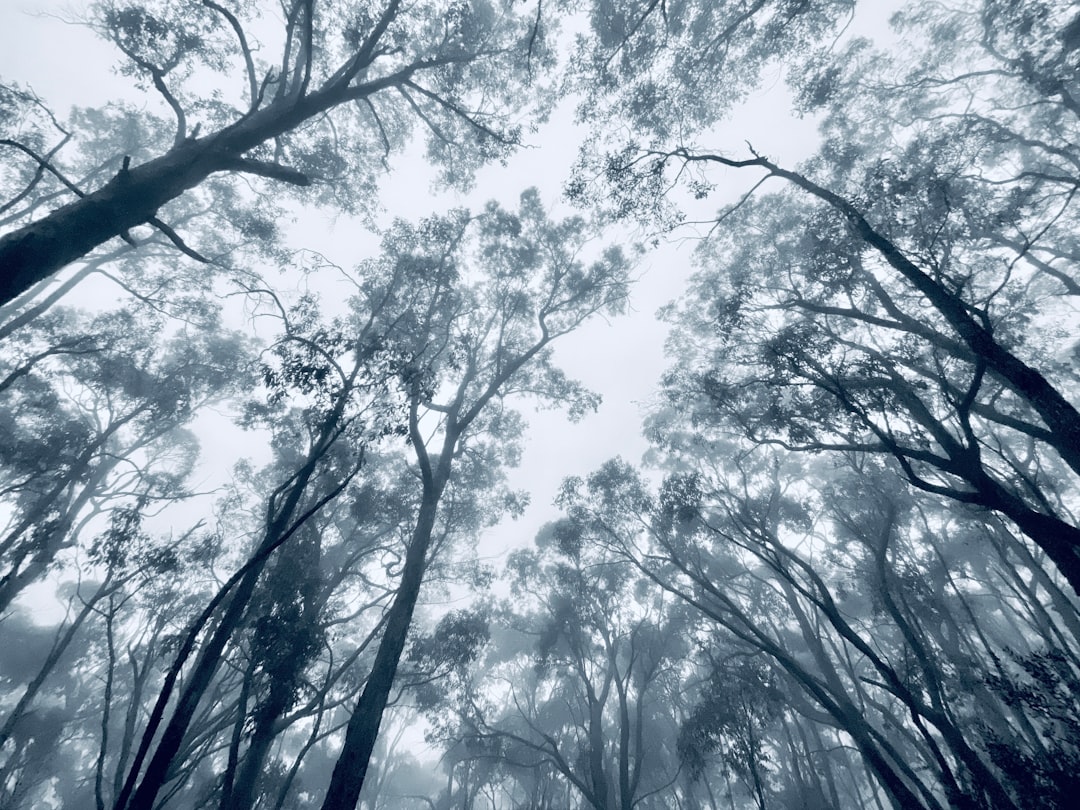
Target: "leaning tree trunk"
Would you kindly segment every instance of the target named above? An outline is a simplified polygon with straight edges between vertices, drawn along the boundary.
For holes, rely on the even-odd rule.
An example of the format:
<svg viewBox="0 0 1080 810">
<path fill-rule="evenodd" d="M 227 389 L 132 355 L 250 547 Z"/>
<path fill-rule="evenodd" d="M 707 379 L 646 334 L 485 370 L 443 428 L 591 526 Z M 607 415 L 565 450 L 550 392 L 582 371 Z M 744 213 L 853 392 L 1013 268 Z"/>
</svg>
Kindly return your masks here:
<svg viewBox="0 0 1080 810">
<path fill-rule="evenodd" d="M 199 704 L 217 671 L 225 646 L 239 627 L 260 576 L 273 552 L 293 535 L 302 523 L 314 515 L 313 508 L 301 515 L 301 501 L 320 461 L 332 443 L 334 433 L 348 397 L 343 394 L 326 422 L 315 446 L 289 486 L 288 495 L 268 522 L 262 542 L 247 564 L 219 593 L 219 599 L 230 585 L 235 588 L 214 631 L 204 646 L 192 670 L 188 675 L 171 717 L 137 787 L 138 774 L 161 719 L 172 687 L 179 675 L 183 662 L 191 652 L 195 640 L 211 614 L 205 611 L 196 621 L 166 680 L 166 684 L 155 706 L 124 787 L 113 810 L 154 810 L 157 796 L 169 777 L 174 758 L 178 752 Z"/>
<path fill-rule="evenodd" d="M 7 304 L 23 292 L 110 239 L 124 236 L 129 229 L 151 221 L 173 238 L 170 228 L 156 220 L 156 212 L 165 204 L 198 185 L 213 173 L 228 171 L 245 172 L 300 186 L 310 185 L 310 178 L 295 168 L 243 157 L 251 150 L 332 109 L 407 83 L 417 72 L 453 61 L 466 61 L 461 57 L 417 61 L 388 75 L 365 81 L 356 81 L 380 53 L 381 39 L 400 9 L 401 0 L 390 0 L 362 45 L 319 89 L 307 94 L 306 83 L 279 96 L 266 106 L 246 113 L 232 123 L 205 137 L 182 137 L 167 153 L 132 168 L 125 157 L 123 168 L 105 186 L 21 228 L 0 238 L 0 305 Z"/>
<path fill-rule="evenodd" d="M 321 810 L 354 810 L 358 801 L 403 650 L 420 590 L 440 499 L 449 474 L 448 456 L 444 454 L 447 461 L 440 464 L 435 479 L 427 483 L 402 571 L 401 581 L 387 617 L 385 630 L 379 645 L 370 674 L 348 725 L 343 748 L 335 765 Z"/>
</svg>

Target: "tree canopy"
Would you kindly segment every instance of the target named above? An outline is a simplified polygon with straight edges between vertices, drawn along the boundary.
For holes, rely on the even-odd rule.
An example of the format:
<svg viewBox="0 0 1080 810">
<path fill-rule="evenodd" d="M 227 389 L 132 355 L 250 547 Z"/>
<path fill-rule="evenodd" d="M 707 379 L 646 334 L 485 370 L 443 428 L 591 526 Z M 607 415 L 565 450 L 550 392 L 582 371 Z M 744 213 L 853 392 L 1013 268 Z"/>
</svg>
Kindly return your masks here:
<svg viewBox="0 0 1080 810">
<path fill-rule="evenodd" d="M 17 75 L 0 77 L 0 672 L 0 808 L 411 810 L 839 809 L 1012 810 L 1070 807 L 1080 783 L 1080 339 L 1075 308 L 1080 290 L 1080 4 L 1030 0 L 896 1 L 887 20 L 871 0 L 449 0 L 90 0 L 64 13 L 112 47 L 116 101 L 64 110 Z M 654 309 L 667 332 L 667 367 L 606 462 L 584 462 L 571 432 L 612 419 L 595 381 L 641 377 L 645 364 L 592 373 L 604 361 L 592 339 L 623 322 L 646 334 Z M 818 129 L 793 158 L 764 150 L 751 133 L 802 119 Z M 562 485 L 545 491 L 529 451 L 539 443 L 557 451 Z M 668 275 L 666 299 L 641 301 L 641 277 Z M 631 459 L 627 432 L 641 432 L 649 451 Z M 772 106 L 769 121 L 752 119 L 752 98 Z"/>
</svg>

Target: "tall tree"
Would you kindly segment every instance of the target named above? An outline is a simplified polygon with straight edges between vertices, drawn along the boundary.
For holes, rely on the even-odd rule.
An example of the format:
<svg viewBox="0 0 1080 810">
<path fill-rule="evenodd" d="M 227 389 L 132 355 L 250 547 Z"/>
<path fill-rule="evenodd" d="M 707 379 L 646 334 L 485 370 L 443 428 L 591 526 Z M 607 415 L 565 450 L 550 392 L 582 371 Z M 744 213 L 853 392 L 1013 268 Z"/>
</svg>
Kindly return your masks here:
<svg viewBox="0 0 1080 810">
<path fill-rule="evenodd" d="M 6 465 L 0 477 L 8 514 L 0 544 L 0 611 L 5 611 L 22 590 L 39 580 L 65 550 L 77 546 L 80 530 L 96 515 L 110 510 L 114 505 L 137 502 L 157 508 L 188 495 L 187 482 L 197 451 L 197 441 L 185 428 L 203 408 L 234 393 L 250 379 L 251 367 L 247 341 L 236 332 L 183 330 L 156 342 L 149 337 L 165 325 L 165 320 L 142 306 L 88 318 L 70 310 L 56 310 L 12 334 L 0 392 L 6 411 L 1 432 Z M 209 313 L 205 314 L 211 326 L 217 319 Z"/>
<path fill-rule="evenodd" d="M 370 674 L 347 727 L 344 744 L 322 805 L 327 810 L 355 808 L 404 648 L 440 517 L 445 510 L 441 505 L 456 466 L 478 452 L 499 459 L 515 452 L 504 428 L 513 422 L 502 401 L 513 394 L 527 394 L 568 405 L 572 416 L 595 404 L 595 399 L 553 366 L 550 344 L 597 313 L 620 311 L 626 294 L 628 263 L 620 250 L 610 247 L 589 264 L 581 256 L 589 228 L 581 218 L 549 222 L 534 190 L 523 194 L 518 212 L 506 212 L 491 204 L 475 222 L 476 237 L 468 243 L 469 271 L 480 275 L 475 286 L 448 286 L 419 321 L 426 342 L 416 347 L 413 366 L 405 380 L 409 397 L 408 440 L 417 463 L 422 494 L 400 580 Z M 469 220 L 461 215 L 431 226 L 453 238 L 449 246 L 460 250 Z M 400 260 L 451 263 L 456 277 L 457 255 L 449 253 L 425 258 L 401 255 Z"/>
<path fill-rule="evenodd" d="M 915 3 L 896 23 L 918 46 L 914 54 L 882 52 L 859 40 L 838 56 L 820 55 L 818 66 L 795 79 L 805 108 L 825 112 L 822 150 L 804 170 L 788 169 L 758 153 L 739 159 L 686 144 L 658 150 L 629 149 L 611 157 L 608 174 L 623 208 L 639 206 L 680 177 L 707 195 L 714 168 L 762 172 L 753 190 L 769 180 L 788 184 L 792 192 L 757 203 L 751 194 L 718 216 L 715 237 L 702 251 L 705 265 L 695 294 L 710 310 L 689 303 L 681 309 L 692 330 L 717 329 L 713 360 L 687 358 L 679 372 L 722 410 L 732 401 L 745 405 L 744 428 L 757 439 L 810 449 L 842 448 L 893 454 L 915 487 L 1003 513 L 1050 555 L 1074 589 L 1080 590 L 1080 529 L 1057 498 L 1061 462 L 1080 475 L 1080 414 L 1072 401 L 1076 378 L 1039 327 L 1056 327 L 1061 298 L 1075 292 L 1056 235 L 1075 219 L 1075 121 L 1069 85 L 1053 78 L 1075 56 L 1067 40 L 1069 16 L 1032 1 L 1015 10 L 1024 28 L 1066 26 L 1038 59 L 1023 33 L 1016 53 L 1005 54 L 992 22 L 1007 13 L 990 1 L 947 11 Z M 960 32 L 963 46 L 949 50 L 936 45 Z M 958 109 L 971 92 L 980 103 Z"/>
<path fill-rule="evenodd" d="M 610 463 L 587 480 L 571 484 L 570 515 L 589 539 L 621 553 L 658 586 L 682 599 L 721 629 L 723 642 L 751 658 L 765 656 L 782 676 L 782 688 L 805 722 L 844 730 L 881 788 L 898 807 L 1021 807 L 1031 801 L 1032 783 L 1007 764 L 1042 748 L 1039 712 L 1018 710 L 1024 701 L 999 690 L 1000 678 L 1023 692 L 1027 677 L 1021 668 L 1003 664 L 1011 649 L 1071 658 L 1056 633 L 1033 632 L 1017 622 L 1015 633 L 1000 637 L 990 616 L 1015 616 L 1008 584 L 1013 561 L 979 577 L 977 591 L 956 585 L 966 573 L 955 555 L 986 529 L 970 516 L 943 524 L 941 515 L 925 516 L 914 503 L 899 501 L 875 467 L 857 468 L 832 494 L 835 507 L 782 484 L 785 466 L 750 454 L 715 458 L 700 451 L 717 445 L 700 435 L 686 442 L 674 433 L 681 467 L 695 470 L 672 475 L 655 496 L 625 464 Z M 759 804 L 769 788 L 752 769 L 750 732 L 765 726 L 735 714 L 726 740 L 741 750 Z M 1060 750 L 1044 752 L 1051 764 L 1037 778 L 1048 797 L 1070 788 L 1071 741 Z M 755 744 L 782 752 L 781 725 Z M 947 595 L 920 585 L 915 577 L 930 577 L 945 584 Z M 710 742 L 689 724 L 690 740 Z M 1059 675 L 1044 674 L 1047 681 L 1059 682 Z"/>
<path fill-rule="evenodd" d="M 480 786 L 477 771 L 502 780 L 503 790 L 522 803 L 554 801 L 554 785 L 561 785 L 587 807 L 603 810 L 670 806 L 680 769 L 676 749 L 678 732 L 670 701 L 683 687 L 680 660 L 687 655 L 690 626 L 681 607 L 647 585 L 626 561 L 589 542 L 575 523 L 566 521 L 546 526 L 537 538 L 535 550 L 515 552 L 507 564 L 513 587 L 511 599 L 498 614 L 489 655 L 480 661 L 460 693 L 430 707 L 437 720 L 435 737 L 457 749 L 446 799 L 466 803 Z"/>
<path fill-rule="evenodd" d="M 146 161 L 133 161 L 131 155 L 80 184 L 71 181 L 60 156 L 73 136 L 60 123 L 41 123 L 23 138 L 19 122 L 29 112 L 39 119 L 37 101 L 10 87 L 0 99 L 8 131 L 0 144 L 25 165 L 10 194 L 27 213 L 35 211 L 34 195 L 59 192 L 76 198 L 0 238 L 0 305 L 112 238 L 130 238 L 129 229 L 152 224 L 192 258 L 207 261 L 162 218 L 170 202 L 218 173 L 244 174 L 299 188 L 319 184 L 349 207 L 364 206 L 376 162 L 405 145 L 416 122 L 429 130 L 432 157 L 442 160 L 448 177 L 466 177 L 478 160 L 503 155 L 521 140 L 513 115 L 525 102 L 539 102 L 532 114 L 542 116 L 547 94 L 534 80 L 547 59 L 547 18 L 485 3 L 404 4 L 397 0 L 377 4 L 291 0 L 282 9 L 281 31 L 263 33 L 267 24 L 250 4 L 189 0 L 183 3 L 106 1 L 98 4 L 89 22 L 124 55 L 123 72 L 154 90 L 173 117 L 172 132 L 140 147 L 148 153 Z M 263 60 L 260 39 L 266 36 L 280 53 L 276 60 Z M 235 75 L 243 76 L 240 88 L 231 85 Z M 205 96 L 192 88 L 210 85 Z"/>
</svg>

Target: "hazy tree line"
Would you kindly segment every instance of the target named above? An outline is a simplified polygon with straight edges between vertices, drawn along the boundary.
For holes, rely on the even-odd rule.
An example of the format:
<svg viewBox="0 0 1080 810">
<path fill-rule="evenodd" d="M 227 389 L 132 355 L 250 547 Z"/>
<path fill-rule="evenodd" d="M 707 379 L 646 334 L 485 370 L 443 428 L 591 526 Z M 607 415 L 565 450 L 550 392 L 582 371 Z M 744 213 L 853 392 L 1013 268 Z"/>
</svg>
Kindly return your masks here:
<svg viewBox="0 0 1080 810">
<path fill-rule="evenodd" d="M 1080 287 L 1080 4 L 1041 0 L 910 1 L 875 42 L 846 34 L 864 0 L 631 0 L 401 3 L 396 0 L 98 0 L 81 19 L 115 47 L 120 73 L 145 99 L 60 111 L 9 76 L 0 88 L 0 807 L 510 809 L 1047 808 L 1070 807 L 1080 786 L 1080 428 L 1076 302 Z M 691 285 L 662 311 L 671 328 L 670 363 L 645 424 L 648 460 L 617 458 L 567 479 L 556 502 L 562 516 L 496 568 L 477 556 L 477 538 L 528 502 L 506 482 L 522 451 L 523 407 L 557 407 L 573 420 L 594 412 L 599 398 L 556 366 L 552 346 L 589 319 L 622 315 L 645 247 L 626 244 L 626 235 L 698 234 Z M 574 216 L 550 214 L 531 188 L 511 208 L 494 203 L 376 227 L 380 189 L 421 138 L 441 184 L 467 190 L 477 170 L 514 154 L 559 105 L 573 105 L 590 134 L 563 178 Z M 821 146 L 799 166 L 782 165 L 750 143 L 716 143 L 716 128 L 767 77 L 783 76 L 795 113 L 820 122 Z M 294 244 L 282 221 L 311 208 L 347 218 L 371 254 L 347 268 Z M 692 230 L 687 212 L 736 185 L 751 189 Z M 198 463 L 206 451 L 234 454 L 211 484 Z M 209 448 L 205 419 L 227 422 L 231 446 Z"/>
</svg>

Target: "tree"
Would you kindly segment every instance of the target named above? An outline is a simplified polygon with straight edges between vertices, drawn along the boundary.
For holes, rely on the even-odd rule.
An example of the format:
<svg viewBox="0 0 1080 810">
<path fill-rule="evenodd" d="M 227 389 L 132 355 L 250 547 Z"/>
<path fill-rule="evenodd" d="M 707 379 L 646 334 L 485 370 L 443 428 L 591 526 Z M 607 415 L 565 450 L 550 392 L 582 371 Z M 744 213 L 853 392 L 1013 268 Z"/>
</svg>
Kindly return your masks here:
<svg viewBox="0 0 1080 810">
<path fill-rule="evenodd" d="M 724 765 L 746 782 L 759 810 L 767 808 L 767 782 L 766 775 L 768 756 L 765 750 L 771 723 L 779 714 L 783 694 L 776 686 L 775 675 L 749 659 L 731 663 L 713 662 L 697 703 L 680 729 L 679 748 L 681 756 L 695 777 L 700 777 L 706 769 L 708 754 L 719 750 Z"/>
<path fill-rule="evenodd" d="M 1055 499 L 1059 463 L 1080 474 L 1080 414 L 1070 400 L 1076 379 L 1031 327 L 1054 322 L 1054 297 L 1071 294 L 1068 272 L 1055 268 L 1051 234 L 1074 217 L 1071 90 L 1047 76 L 1034 76 L 1033 56 L 1002 54 L 985 27 L 1001 10 L 991 3 L 947 13 L 918 6 L 899 20 L 927 49 L 963 30 L 964 58 L 984 69 L 964 72 L 960 56 L 920 58 L 874 52 L 862 41 L 798 80 L 806 107 L 827 110 L 823 149 L 805 171 L 787 170 L 761 154 L 739 159 L 687 146 L 655 150 L 628 150 L 612 158 L 609 175 L 620 183 L 618 195 L 632 201 L 684 178 L 707 193 L 710 168 L 763 171 L 755 188 L 775 178 L 797 191 L 755 203 L 751 195 L 718 216 L 716 241 L 706 248 L 696 296 L 711 308 L 703 319 L 698 303 L 683 306 L 689 334 L 716 327 L 754 336 L 753 349 L 718 334 L 713 358 L 685 361 L 679 397 L 695 389 L 724 411 L 729 400 L 746 406 L 746 417 L 733 416 L 755 438 L 810 450 L 839 449 L 889 453 L 899 460 L 913 486 L 1005 514 L 1048 553 L 1075 590 L 1080 587 L 1080 529 Z M 955 113 L 960 96 L 988 84 L 986 101 Z M 1048 72 L 1071 55 L 1065 51 L 1041 57 Z M 1048 24 L 1044 7 L 1034 2 L 1022 13 Z"/>
<path fill-rule="evenodd" d="M 450 783 L 457 774 L 457 790 L 448 789 L 446 799 L 469 804 L 479 787 L 478 771 L 502 782 L 503 790 L 524 806 L 544 800 L 557 804 L 560 784 L 586 806 L 601 810 L 669 806 L 680 769 L 676 754 L 676 729 L 668 702 L 682 689 L 679 660 L 688 652 L 686 616 L 649 588 L 626 563 L 585 542 L 574 524 L 566 521 L 546 526 L 537 537 L 535 550 L 514 552 L 508 563 L 514 591 L 500 612 L 489 655 L 474 667 L 473 676 L 458 695 L 429 709 L 436 717 L 437 739 L 456 748 Z"/>
<path fill-rule="evenodd" d="M 355 807 L 405 644 L 441 511 L 440 506 L 456 463 L 475 454 L 499 459 L 512 452 L 502 428 L 510 417 L 500 402 L 515 392 L 568 403 L 572 415 L 591 405 L 591 398 L 551 364 L 550 344 L 596 313 L 619 311 L 626 295 L 628 263 L 619 249 L 610 248 L 589 265 L 580 258 L 587 232 L 585 221 L 575 218 L 552 224 L 546 218 L 534 190 L 522 195 L 520 210 L 515 215 L 490 205 L 476 223 L 475 272 L 484 273 L 475 289 L 448 287 L 421 320 L 425 342 L 414 349 L 413 364 L 405 381 L 409 398 L 408 439 L 416 458 L 421 488 L 421 498 L 399 584 L 367 682 L 349 721 L 343 747 L 322 805 L 327 810 Z M 460 215 L 427 226 L 453 236 L 452 247 L 462 239 L 468 219 Z M 453 254 L 426 258 L 445 264 Z M 398 260 L 417 261 L 408 255 Z"/>
<path fill-rule="evenodd" d="M 122 74 L 149 91 L 160 110 L 115 104 L 56 117 L 29 89 L 0 85 L 1 254 L 17 272 L 0 310 L 0 449 L 0 609 L 0 707 L 0 805 L 263 810 L 404 806 L 446 810 L 836 807 L 1007 810 L 1063 806 L 1076 793 L 1080 749 L 1080 525 L 1076 520 L 1080 440 L 1071 316 L 1076 280 L 1080 14 L 1048 0 L 911 1 L 891 22 L 903 47 L 851 39 L 852 0 L 509 4 L 283 0 L 278 22 L 249 0 L 99 0 L 87 20 L 123 54 Z M 508 481 L 526 429 L 518 404 L 564 407 L 576 419 L 599 399 L 559 370 L 551 347 L 586 320 L 623 310 L 632 260 L 590 238 L 612 217 L 666 231 L 733 178 L 749 178 L 748 191 L 705 221 L 691 287 L 666 309 L 673 360 L 646 419 L 651 450 L 640 467 L 616 460 L 563 486 L 557 518 L 499 574 L 512 593 L 501 602 L 477 538 L 527 501 Z M 314 252 L 287 253 L 281 224 L 297 203 L 329 206 L 365 226 L 375 220 L 377 174 L 423 130 L 441 182 L 465 188 L 481 162 L 505 157 L 560 102 L 591 128 L 566 191 L 593 218 L 552 219 L 531 190 L 511 209 L 492 203 L 386 227 L 380 248 L 347 270 Z M 708 147 L 723 116 L 776 69 L 784 69 L 797 113 L 817 117 L 823 141 L 804 164 Z M 195 432 L 231 420 L 221 451 L 262 454 L 201 486 Z M 124 290 L 117 306 L 80 312 L 68 293 L 92 275 Z M 403 750 L 419 715 L 443 754 Z M 63 618 L 26 610 L 51 590 Z M 74 256 L 81 263 L 51 285 L 53 269 Z M 221 329 L 244 318 L 251 339 Z"/>
<path fill-rule="evenodd" d="M 295 396 L 309 401 L 300 413 L 288 412 L 276 425 L 289 439 L 279 447 L 285 461 L 276 472 L 277 482 L 266 499 L 258 544 L 185 631 L 181 646 L 163 683 L 124 786 L 115 803 L 116 808 L 152 807 L 159 792 L 172 777 L 174 765 L 199 706 L 210 688 L 224 650 L 242 625 L 262 575 L 272 557 L 289 542 L 288 557 L 301 552 L 296 541 L 304 539 L 304 526 L 343 493 L 360 470 L 368 446 L 400 432 L 401 398 L 395 395 L 400 374 L 410 361 L 408 341 L 426 342 L 425 334 L 407 333 L 404 346 L 397 330 L 431 302 L 428 296 L 446 282 L 441 276 L 429 281 L 414 275 L 421 266 L 414 264 L 369 280 L 359 291 L 353 314 L 327 326 L 321 323 L 312 298 L 302 298 L 284 316 L 286 331 L 273 350 L 273 362 L 263 369 L 270 405 L 251 408 L 252 419 L 274 417 L 275 407 Z M 298 635 L 289 641 L 300 645 L 300 657 L 280 661 L 269 674 L 270 704 L 263 704 L 263 723 L 241 785 L 246 798 L 274 731 L 273 725 L 291 701 L 296 679 L 312 640 Z M 182 671 L 202 635 L 204 639 L 158 742 L 154 742 Z M 264 617 L 262 633 L 270 633 L 273 615 Z M 298 448 L 291 436 L 303 435 L 306 447 Z M 313 633 L 315 608 L 310 606 L 308 624 Z M 220 610 L 211 630 L 203 631 Z"/>
<path fill-rule="evenodd" d="M 976 520 L 925 514 L 933 500 L 918 504 L 899 500 L 873 467 L 858 468 L 818 506 L 812 497 L 798 497 L 775 459 L 754 458 L 758 454 L 702 453 L 715 445 L 702 435 L 688 440 L 674 431 L 672 447 L 684 472 L 672 475 L 654 497 L 627 465 L 611 463 L 586 481 L 570 482 L 568 512 L 587 537 L 623 555 L 656 585 L 679 597 L 722 630 L 721 649 L 732 647 L 734 658 L 765 656 L 781 678 L 785 701 L 803 716 L 793 722 L 842 729 L 885 792 L 900 806 L 1019 807 L 1033 791 L 1013 772 L 1001 750 L 1010 749 L 1021 759 L 1042 745 L 1036 712 L 1014 713 L 1017 703 L 992 685 L 999 676 L 1014 684 L 1024 676 L 1010 666 L 1000 669 L 1009 649 L 1059 650 L 1057 633 L 1041 634 L 1025 622 L 1014 624 L 1016 634 L 998 638 L 989 615 L 1015 615 L 1010 604 L 1010 561 L 962 586 L 956 578 L 972 576 L 952 557 L 988 530 Z M 726 740 L 741 751 L 760 806 L 766 781 L 752 771 L 751 734 L 750 715 L 734 713 Z M 1070 783 L 1056 764 L 1043 788 L 1054 794 Z M 711 742 L 690 719 L 687 741 Z M 771 753 L 785 750 L 774 730 L 765 744 Z M 801 479 L 825 488 L 825 483 L 804 467 Z M 926 579 L 943 582 L 946 593 L 919 584 Z M 1046 754 L 1056 763 L 1068 763 L 1072 754 Z M 978 640 L 979 649 L 964 649 L 963 639 Z M 724 700 L 736 697 L 729 680 Z M 710 698 L 703 706 L 730 705 Z M 822 792 L 805 781 L 800 790 Z M 812 550 L 822 540 L 821 556 Z"/>
<path fill-rule="evenodd" d="M 258 39 L 263 30 L 254 10 L 245 5 L 192 0 L 179 6 L 156 2 L 127 3 L 101 2 L 90 22 L 124 54 L 123 72 L 155 90 L 174 118 L 172 136 L 159 132 L 152 144 L 138 144 L 152 156 L 140 164 L 127 155 L 102 186 L 96 171 L 84 180 L 98 187 L 83 187 L 69 180 L 59 156 L 73 135 L 52 118 L 55 144 L 42 123 L 22 138 L 16 124 L 29 113 L 40 119 L 40 102 L 16 88 L 6 87 L 0 101 L 9 133 L 0 144 L 18 155 L 25 167 L 11 195 L 28 215 L 38 207 L 33 195 L 69 193 L 78 198 L 0 237 L 0 305 L 114 237 L 131 239 L 128 230 L 147 223 L 161 231 L 190 258 L 207 261 L 158 216 L 162 208 L 219 172 L 246 174 L 301 188 L 320 182 L 338 190 L 350 208 L 370 192 L 357 178 L 371 178 L 373 162 L 406 144 L 416 121 L 429 129 L 432 156 L 444 161 L 450 176 L 467 175 L 476 161 L 504 154 L 520 140 L 510 116 L 525 98 L 537 98 L 542 116 L 545 91 L 521 93 L 547 59 L 545 21 L 486 4 L 407 5 L 395 0 L 370 8 L 363 4 L 291 0 L 284 9 L 278 62 L 262 62 Z M 211 80 L 220 92 L 197 97 L 190 88 L 192 74 Z M 236 100 L 236 88 L 221 84 L 238 71 L 246 79 L 244 101 Z"/>
<path fill-rule="evenodd" d="M 197 447 L 194 437 L 183 429 L 201 409 L 243 387 L 250 371 L 246 341 L 233 331 L 194 333 L 185 329 L 157 343 L 147 337 L 164 326 L 164 319 L 140 307 L 86 318 L 71 310 L 57 310 L 21 328 L 12 337 L 0 392 L 6 404 L 2 432 L 6 463 L 3 473 L 3 497 L 9 509 L 0 549 L 4 570 L 0 583 L 0 611 L 6 611 L 22 589 L 39 580 L 65 550 L 77 546 L 79 533 L 96 515 L 135 503 L 137 511 L 183 499 Z"/>
</svg>

